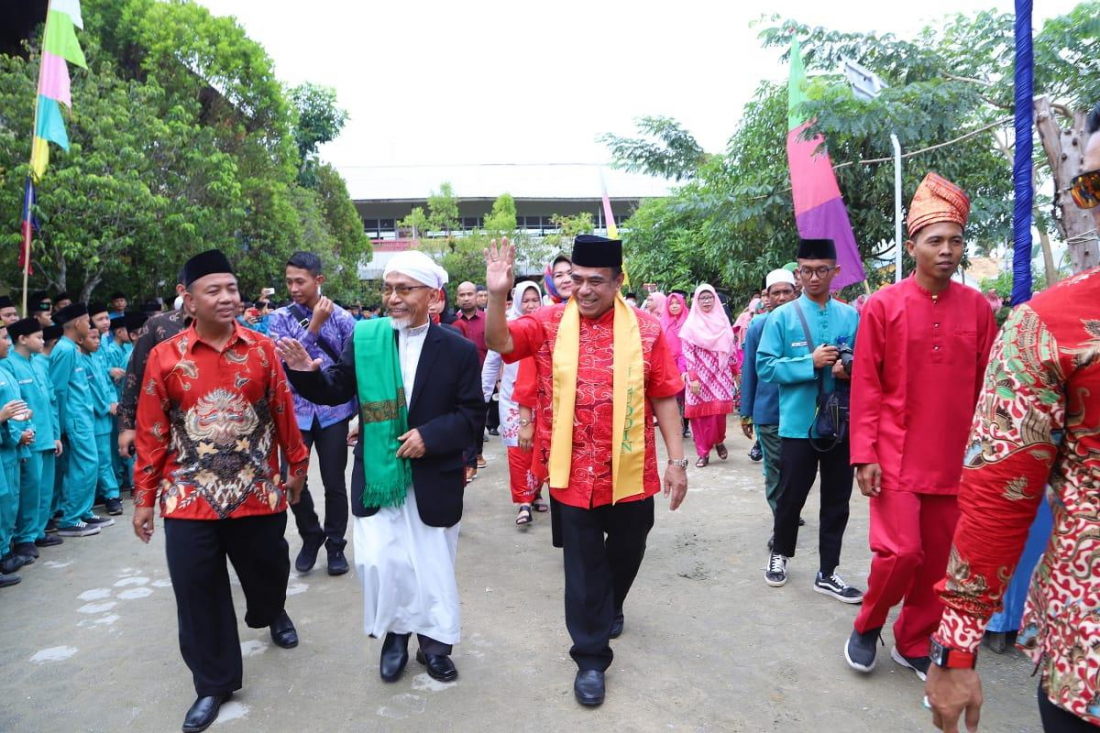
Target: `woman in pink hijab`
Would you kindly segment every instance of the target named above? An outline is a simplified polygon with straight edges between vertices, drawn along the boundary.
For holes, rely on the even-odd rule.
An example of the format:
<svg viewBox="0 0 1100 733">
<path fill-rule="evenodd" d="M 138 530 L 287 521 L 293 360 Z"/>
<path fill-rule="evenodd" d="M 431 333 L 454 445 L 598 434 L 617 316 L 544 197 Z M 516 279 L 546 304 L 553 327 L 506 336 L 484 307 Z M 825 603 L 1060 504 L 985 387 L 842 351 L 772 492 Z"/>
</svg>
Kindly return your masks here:
<svg viewBox="0 0 1100 733">
<path fill-rule="evenodd" d="M 686 381 L 687 366 L 683 354 L 680 332 L 688 316 L 688 309 L 683 295 L 676 293 L 672 293 L 665 299 L 660 317 L 666 343 L 669 348 L 679 373 L 684 376 Z M 682 418 L 684 407 L 684 391 L 677 396 Z M 683 436 L 689 438 L 688 421 L 683 419 Z"/>
<path fill-rule="evenodd" d="M 685 416 L 690 419 L 698 457 L 696 467 L 708 466 L 711 448 L 725 461 L 729 453 L 724 445 L 727 417 L 733 411 L 736 392 L 731 361 L 735 349 L 734 336 L 729 319 L 720 305 L 713 287 L 704 283 L 696 289 L 690 312 L 679 334 L 687 372 L 687 390 L 685 396 Z"/>
</svg>

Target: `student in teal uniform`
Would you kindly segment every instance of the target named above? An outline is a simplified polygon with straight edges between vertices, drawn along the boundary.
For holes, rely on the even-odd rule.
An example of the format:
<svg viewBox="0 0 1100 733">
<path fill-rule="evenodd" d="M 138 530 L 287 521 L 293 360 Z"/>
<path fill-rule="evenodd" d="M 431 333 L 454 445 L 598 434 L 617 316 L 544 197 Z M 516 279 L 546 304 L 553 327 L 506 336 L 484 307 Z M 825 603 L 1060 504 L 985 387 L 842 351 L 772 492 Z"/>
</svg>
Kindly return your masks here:
<svg viewBox="0 0 1100 733">
<path fill-rule="evenodd" d="M 128 329 L 131 319 L 129 314 L 116 315 L 112 313 L 109 329 L 111 336 L 111 340 L 101 340 L 101 346 L 115 392 L 114 402 L 120 402 L 124 385 L 125 374 L 133 348 Z M 111 450 L 113 468 L 121 491 L 132 491 L 132 479 L 133 457 L 122 458 L 117 450 Z M 118 445 L 118 421 L 117 416 L 112 421 L 111 446 Z"/>
<path fill-rule="evenodd" d="M 6 575 L 16 572 L 21 567 L 34 561 L 34 557 L 21 555 L 13 551 L 12 546 L 20 508 L 20 459 L 29 454 L 26 447 L 34 438 L 34 430 L 27 404 L 20 396 L 18 385 L 7 369 L 0 368 L 0 423 L 0 472 L 4 482 L 0 489 L 0 572 Z M 6 324 L 0 323 L 0 360 L 6 361 L 10 347 Z"/>
<path fill-rule="evenodd" d="M 111 438 L 117 406 L 117 396 L 109 375 L 107 361 L 101 348 L 102 333 L 94 326 L 78 344 L 85 362 L 91 388 L 93 408 L 93 426 L 97 456 L 96 469 L 96 497 L 103 499 L 107 514 L 114 516 L 121 515 L 123 511 L 119 495 L 119 486 L 114 468 Z"/>
<path fill-rule="evenodd" d="M 64 537 L 84 537 L 99 533 L 102 526 L 114 524 L 114 519 L 97 517 L 92 510 L 95 496 L 99 459 L 96 447 L 92 391 L 86 360 L 82 358 L 77 342 L 85 340 L 90 330 L 87 306 L 80 303 L 72 303 L 57 312 L 55 322 L 63 327 L 63 333 L 50 354 L 50 375 L 58 402 L 64 446 L 65 468 L 61 485 L 60 517 L 58 521 L 58 534 Z"/>
<path fill-rule="evenodd" d="M 759 378 L 779 385 L 780 491 L 774 521 L 774 543 L 764 581 L 775 588 L 787 584 L 787 562 L 795 553 L 800 514 L 820 467 L 819 566 L 813 589 L 845 603 L 861 604 L 863 592 L 847 584 L 836 572 L 848 518 L 853 479 L 847 436 L 836 442 L 827 439 L 811 440 L 811 427 L 816 416 L 818 394 L 847 393 L 850 375 L 840 351 L 854 345 L 859 319 L 855 309 L 832 298 L 829 287 L 839 271 L 834 241 L 827 239 L 805 239 L 800 242 L 797 273 L 804 291 L 800 297 L 772 311 L 766 323 L 757 348 L 756 367 Z"/>
<path fill-rule="evenodd" d="M 61 492 L 67 461 L 67 455 L 62 448 L 62 453 L 56 455 L 54 469 L 54 483 L 48 517 L 45 528 L 46 535 L 56 536 L 60 509 Z M 52 391 L 53 383 L 50 374 L 50 356 L 55 346 L 63 334 L 63 328 L 59 325 L 50 325 L 43 328 L 44 347 L 39 360 L 45 372 Z M 60 417 L 60 404 L 57 397 L 56 391 L 54 391 L 53 403 L 58 407 L 57 418 L 58 426 L 62 425 Z M 50 319 L 53 320 L 53 312 Z"/>
<path fill-rule="evenodd" d="M 50 517 L 55 479 L 56 454 L 61 450 L 60 429 L 56 400 L 46 363 L 41 355 L 44 345 L 41 325 L 37 318 L 31 317 L 15 322 L 8 329 L 12 344 L 8 357 L 0 362 L 0 368 L 6 369 L 15 380 L 21 397 L 29 407 L 35 429 L 35 439 L 28 447 L 29 455 L 21 461 L 19 514 L 17 520 L 14 541 L 16 553 L 25 557 L 38 558 L 38 548 L 57 545 L 63 542 L 62 538 L 45 534 L 45 526 Z"/>
</svg>

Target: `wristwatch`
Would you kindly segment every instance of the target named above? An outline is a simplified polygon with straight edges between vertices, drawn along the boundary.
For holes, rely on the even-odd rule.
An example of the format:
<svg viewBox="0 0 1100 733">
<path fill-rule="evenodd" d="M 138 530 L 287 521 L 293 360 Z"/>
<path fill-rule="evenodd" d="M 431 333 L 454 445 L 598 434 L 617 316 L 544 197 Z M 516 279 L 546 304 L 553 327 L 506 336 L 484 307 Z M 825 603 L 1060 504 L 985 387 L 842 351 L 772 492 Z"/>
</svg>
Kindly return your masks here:
<svg viewBox="0 0 1100 733">
<path fill-rule="evenodd" d="M 687 468 L 689 464 L 689 460 L 686 458 L 681 459 L 669 459 L 667 462 L 669 466 L 677 466 L 681 468 Z"/>
<path fill-rule="evenodd" d="M 521 427 L 525 427 L 532 424 L 534 420 L 528 419 L 523 419 L 521 418 L 518 422 L 518 423 Z"/>
<path fill-rule="evenodd" d="M 930 661 L 943 668 L 958 669 L 972 669 L 976 668 L 977 653 L 945 646 L 933 637 L 930 642 Z"/>
</svg>

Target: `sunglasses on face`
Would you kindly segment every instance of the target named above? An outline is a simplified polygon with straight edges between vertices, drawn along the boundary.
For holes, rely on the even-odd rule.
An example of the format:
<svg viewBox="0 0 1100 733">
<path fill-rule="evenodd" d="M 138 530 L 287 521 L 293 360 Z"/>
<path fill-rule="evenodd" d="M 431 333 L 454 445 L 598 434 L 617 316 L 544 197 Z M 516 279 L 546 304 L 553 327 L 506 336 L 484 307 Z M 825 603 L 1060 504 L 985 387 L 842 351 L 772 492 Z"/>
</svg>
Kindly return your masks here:
<svg viewBox="0 0 1100 733">
<path fill-rule="evenodd" d="M 1077 206 L 1082 209 L 1091 209 L 1100 204 L 1100 170 L 1094 170 L 1079 174 L 1073 179 L 1070 191 L 1073 199 Z"/>
</svg>

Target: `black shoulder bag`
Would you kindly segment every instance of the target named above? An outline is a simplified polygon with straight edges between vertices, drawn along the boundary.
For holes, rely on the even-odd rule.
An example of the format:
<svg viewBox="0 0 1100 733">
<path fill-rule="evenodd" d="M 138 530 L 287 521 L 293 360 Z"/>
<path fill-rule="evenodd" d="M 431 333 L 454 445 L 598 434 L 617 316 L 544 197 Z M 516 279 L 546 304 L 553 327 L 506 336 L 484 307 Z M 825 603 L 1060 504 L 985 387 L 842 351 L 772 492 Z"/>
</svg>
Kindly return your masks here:
<svg viewBox="0 0 1100 733">
<path fill-rule="evenodd" d="M 319 333 L 317 335 L 317 343 L 323 352 L 330 357 L 334 364 L 341 362 L 340 353 Z M 310 323 L 310 317 L 300 305 L 296 304 L 291 304 L 290 310 L 302 328 L 308 330 Z"/>
<path fill-rule="evenodd" d="M 824 387 L 824 376 L 821 370 L 815 369 L 815 375 L 818 391 L 816 398 L 816 411 L 807 435 L 813 448 L 822 453 L 829 452 L 847 438 L 849 423 L 849 410 L 850 396 L 847 391 L 836 390 L 826 394 Z M 805 334 L 807 346 L 812 353 L 814 349 L 814 344 L 808 323 L 797 299 L 792 305 L 798 316 Z M 820 445 L 818 441 L 830 441 L 826 448 Z"/>
</svg>

